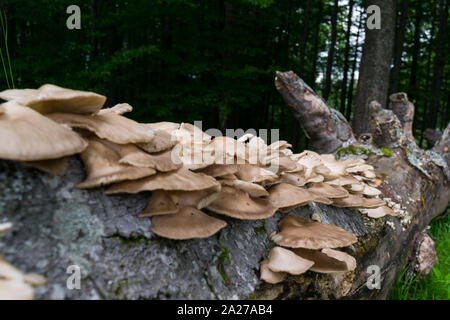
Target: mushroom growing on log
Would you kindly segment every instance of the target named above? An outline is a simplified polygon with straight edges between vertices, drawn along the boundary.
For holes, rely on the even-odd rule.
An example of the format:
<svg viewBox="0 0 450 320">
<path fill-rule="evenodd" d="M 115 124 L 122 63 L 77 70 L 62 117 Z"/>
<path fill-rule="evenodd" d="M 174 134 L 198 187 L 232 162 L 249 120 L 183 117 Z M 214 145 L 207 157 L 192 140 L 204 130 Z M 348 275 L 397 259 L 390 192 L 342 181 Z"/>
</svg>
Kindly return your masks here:
<svg viewBox="0 0 450 320">
<path fill-rule="evenodd" d="M 85 178 L 84 168 L 76 156 L 68 157 L 69 169 L 59 177 L 52 177 L 14 161 L 0 160 L 0 219 L 15 224 L 15 233 L 6 233 L 0 241 L 0 248 L 5 259 L 30 271 L 36 269 L 48 278 L 48 284 L 39 290 L 38 298 L 108 299 L 127 298 L 219 299 L 244 298 L 285 299 L 312 298 L 385 298 L 403 258 L 410 253 L 415 233 L 423 228 L 447 206 L 449 197 L 449 127 L 432 150 L 426 152 L 418 148 L 402 129 L 402 113 L 395 115 L 406 104 L 405 95 L 393 110 L 382 110 L 376 102 L 371 103 L 370 131 L 357 141 L 344 117 L 332 109 L 300 79 L 292 72 L 277 72 L 276 86 L 309 137 L 315 150 L 294 154 L 286 141 L 279 141 L 267 146 L 263 140 L 250 134 L 237 139 L 211 137 L 193 125 L 168 123 L 138 124 L 120 114 L 131 109 L 127 106 L 101 110 L 92 114 L 52 113 L 47 118 L 76 128 L 74 132 L 93 135 L 111 141 L 105 145 L 114 146 L 112 161 L 96 160 L 107 165 L 108 184 L 117 178 L 115 167 L 140 172 L 151 169 L 141 177 L 128 179 L 103 189 L 80 190 L 73 187 Z M 346 247 L 342 251 L 330 250 L 307 252 L 294 248 L 286 249 L 296 257 L 309 256 L 315 268 L 289 274 L 290 266 L 275 267 L 266 258 L 274 244 L 270 238 L 283 214 L 277 208 L 339 228 L 336 241 Z M 76 264 L 81 268 L 83 290 L 69 290 L 64 287 L 67 266 Z M 367 288 L 367 266 L 378 265 L 381 271 L 381 291 Z M 168 158 L 164 152 L 179 156 L 182 168 L 161 166 Z M 282 188 L 289 188 L 302 199 L 283 198 Z M 354 159 L 353 148 L 365 148 L 366 159 Z M 0 105 L 0 125 L 8 126 L 6 109 Z M 239 166 L 223 173 L 219 173 L 229 161 Z M 261 282 L 256 272 L 262 260 L 262 277 L 271 283 Z M 86 165 L 86 170 L 94 175 L 103 173 Z M 322 272 L 321 276 L 312 276 L 308 270 Z M 133 145 L 152 157 L 146 155 L 128 145 Z M 335 152 L 338 157 L 349 157 L 353 159 L 335 159 Z"/>
</svg>

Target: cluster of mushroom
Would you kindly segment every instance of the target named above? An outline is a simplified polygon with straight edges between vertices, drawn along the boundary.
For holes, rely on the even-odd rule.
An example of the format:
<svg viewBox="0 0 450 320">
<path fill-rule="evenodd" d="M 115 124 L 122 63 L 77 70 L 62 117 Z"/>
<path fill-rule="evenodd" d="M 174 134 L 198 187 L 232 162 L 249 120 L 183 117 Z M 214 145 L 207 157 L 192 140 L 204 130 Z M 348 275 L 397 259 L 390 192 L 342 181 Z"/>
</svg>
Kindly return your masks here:
<svg viewBox="0 0 450 320">
<path fill-rule="evenodd" d="M 280 232 L 272 236 L 272 240 L 278 245 L 271 249 L 269 253 L 268 259 L 262 261 L 260 265 L 260 278 L 268 283 L 275 284 L 284 280 L 287 274 L 298 275 L 310 270 L 315 272 L 324 273 L 339 273 L 353 271 L 356 267 L 356 261 L 353 257 L 342 251 L 334 250 L 335 248 L 348 246 L 358 241 L 355 235 L 345 230 L 330 224 L 326 224 L 291 214 L 289 214 L 281 219 L 279 223 Z"/>
<path fill-rule="evenodd" d="M 67 168 L 67 156 L 80 153 L 87 175 L 86 179 L 77 185 L 78 188 L 93 188 L 110 185 L 105 194 L 152 192 L 146 208 L 139 216 L 152 218 L 152 231 L 160 236 L 172 239 L 185 239 L 209 237 L 227 225 L 225 221 L 204 212 L 208 211 L 238 219 L 250 220 L 270 218 L 277 210 L 286 211 L 315 201 L 340 207 L 359 208 L 373 218 L 393 213 L 378 196 L 380 192 L 376 187 L 379 182 L 376 178 L 373 167 L 365 163 L 363 159 L 336 160 L 333 155 L 320 155 L 309 150 L 295 155 L 286 141 L 277 141 L 268 145 L 259 137 L 248 133 L 237 139 L 220 135 L 214 138 L 192 124 L 164 122 L 156 123 L 138 123 L 122 115 L 133 110 L 129 104 L 120 104 L 110 108 L 103 108 L 106 98 L 95 93 L 66 89 L 51 85 L 44 85 L 38 89 L 10 90 L 0 92 L 0 98 L 9 101 L 0 106 L 0 159 L 17 160 L 53 174 L 62 174 Z"/>
<path fill-rule="evenodd" d="M 34 298 L 34 288 L 41 286 L 46 284 L 46 279 L 40 275 L 32 273 L 28 274 L 25 274 L 0 258 L 0 300 L 30 300 Z M 12 224 L 8 222 L 6 223 L 0 223 L 0 235 L 12 228 Z"/>
</svg>

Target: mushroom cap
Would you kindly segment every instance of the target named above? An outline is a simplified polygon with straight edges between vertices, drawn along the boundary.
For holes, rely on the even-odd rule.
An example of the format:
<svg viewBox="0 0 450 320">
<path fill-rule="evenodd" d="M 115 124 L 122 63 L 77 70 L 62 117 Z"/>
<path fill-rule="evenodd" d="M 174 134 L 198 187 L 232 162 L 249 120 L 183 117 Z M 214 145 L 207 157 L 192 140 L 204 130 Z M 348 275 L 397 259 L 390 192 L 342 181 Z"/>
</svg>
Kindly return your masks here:
<svg viewBox="0 0 450 320">
<path fill-rule="evenodd" d="M 111 149 L 105 141 L 95 137 L 91 137 L 89 140 L 89 145 L 81 155 L 87 174 L 87 178 L 76 186 L 78 188 L 93 188 L 113 183 L 129 180 L 139 179 L 145 177 L 155 174 L 157 172 L 152 168 L 140 168 L 118 163 L 121 157 L 115 150 Z"/>
<path fill-rule="evenodd" d="M 383 200 L 376 198 L 370 198 L 370 199 L 357 196 L 358 195 L 349 194 L 347 197 L 343 198 L 333 199 L 333 206 L 339 207 L 362 208 L 374 208 L 382 206 L 386 204 L 387 203 Z"/>
<path fill-rule="evenodd" d="M 29 107 L 42 114 L 46 114 L 56 112 L 62 112 L 83 114 L 86 113 L 94 113 L 100 110 L 106 101 L 106 97 L 95 93 L 63 88 L 50 84 L 46 84 L 37 89 L 18 89 L 6 90 L 0 93 L 0 98 L 9 101 L 14 100 L 21 104 Z"/>
<path fill-rule="evenodd" d="M 231 187 L 223 186 L 216 200 L 207 206 L 208 209 L 214 212 L 232 217 L 237 219 L 248 220 L 266 219 L 274 215 L 277 209 L 267 199 L 259 198 L 250 198 L 246 192 Z"/>
<path fill-rule="evenodd" d="M 174 214 L 160 215 L 152 217 L 152 222 L 151 231 L 162 237 L 178 240 L 182 240 L 196 238 L 206 238 L 216 233 L 227 225 L 225 221 L 212 217 L 193 207 L 181 207 L 178 212 Z"/>
<path fill-rule="evenodd" d="M 175 190 L 192 191 L 206 189 L 219 185 L 219 184 L 214 178 L 201 173 L 195 173 L 182 167 L 182 168 L 170 172 L 160 173 L 139 180 L 122 182 L 114 185 L 105 191 L 106 194 L 127 193 L 137 193 L 143 191 L 151 191 L 159 189 L 166 190 Z M 142 170 L 144 168 L 138 168 Z"/>
<path fill-rule="evenodd" d="M 360 184 L 360 181 L 351 175 L 343 175 L 345 176 L 341 176 L 332 180 L 327 180 L 326 183 L 330 185 L 339 186 L 346 186 L 354 184 Z"/>
<path fill-rule="evenodd" d="M 234 187 L 243 191 L 247 193 L 252 197 L 256 197 L 267 196 L 269 195 L 268 191 L 262 186 L 257 184 L 240 180 L 235 179 L 229 180 L 225 180 L 223 179 L 219 181 L 223 185 Z"/>
<path fill-rule="evenodd" d="M 229 162 L 225 162 L 224 159 L 227 159 L 227 156 L 232 157 L 236 157 L 241 159 L 245 159 L 247 149 L 244 143 L 238 141 L 230 137 L 224 136 L 218 136 L 211 141 L 207 147 L 209 149 L 213 148 L 214 153 L 217 163 L 224 164 L 229 164 Z"/>
<path fill-rule="evenodd" d="M 314 264 L 314 262 L 304 258 L 300 257 L 290 250 L 280 247 L 275 247 L 270 250 L 268 260 L 267 266 L 271 271 L 276 272 L 286 272 L 293 275 L 298 275 L 303 273 L 310 269 Z"/>
<path fill-rule="evenodd" d="M 141 143 L 148 143 L 154 138 L 154 132 L 144 124 L 138 123 L 121 115 L 111 112 L 107 113 L 90 115 L 84 115 L 65 113 L 53 113 L 48 115 L 49 118 L 59 123 L 64 123 L 71 127 L 85 129 L 94 133 L 99 137 L 118 144 Z"/>
<path fill-rule="evenodd" d="M 268 260 L 266 259 L 260 262 L 260 280 L 262 280 L 268 283 L 272 284 L 276 284 L 281 282 L 286 278 L 286 274 L 285 273 L 275 272 L 269 269 L 267 265 L 268 264 Z"/>
<path fill-rule="evenodd" d="M 102 109 L 97 112 L 97 114 L 114 113 L 120 115 L 130 112 L 133 110 L 132 106 L 127 103 L 122 103 L 114 106 L 114 107 Z"/>
<path fill-rule="evenodd" d="M 306 179 L 305 179 L 303 174 L 298 172 L 292 173 L 284 172 L 280 174 L 278 181 L 282 183 L 286 183 L 295 186 L 299 187 L 303 187 L 306 183 Z"/>
<path fill-rule="evenodd" d="M 58 176 L 63 174 L 67 171 L 68 165 L 68 161 L 66 157 L 61 158 L 45 160 L 33 161 L 22 162 L 23 165 L 32 167 L 44 172 L 54 175 Z"/>
<path fill-rule="evenodd" d="M 345 247 L 358 241 L 354 234 L 347 231 L 334 225 L 322 223 L 292 214 L 289 214 L 279 221 L 280 232 L 272 237 L 273 241 L 279 245 L 287 247 L 296 248 L 315 249 Z"/>
<path fill-rule="evenodd" d="M 148 200 L 146 208 L 140 213 L 139 217 L 149 217 L 157 215 L 172 214 L 177 212 L 179 208 L 177 206 L 172 200 L 168 193 L 163 190 L 154 190 L 152 194 Z"/>
<path fill-rule="evenodd" d="M 109 144 L 118 151 L 117 152 L 122 156 L 118 163 L 134 166 L 136 167 L 149 168 L 153 168 L 161 172 L 166 172 L 175 170 L 181 167 L 182 163 L 177 154 L 171 150 L 167 150 L 156 153 L 149 154 L 143 151 L 134 145 L 133 144 L 123 145 L 119 145 L 111 143 Z"/>
<path fill-rule="evenodd" d="M 273 181 L 277 179 L 277 175 L 271 171 L 260 167 L 255 165 L 247 164 L 238 164 L 237 167 L 237 176 L 239 179 L 247 182 L 258 183 L 265 181 Z"/>
<path fill-rule="evenodd" d="M 171 122 L 167 122 L 163 121 L 165 122 L 149 123 L 146 125 L 156 132 L 157 131 L 164 131 L 170 134 L 174 131 L 180 128 L 180 124 L 178 123 Z"/>
<path fill-rule="evenodd" d="M 0 300 L 30 300 L 34 298 L 34 290 L 30 283 L 26 279 L 26 275 L 8 263 L 1 259 L 0 260 Z"/>
<path fill-rule="evenodd" d="M 169 191 L 168 193 L 172 200 L 176 205 L 183 206 L 195 207 L 199 210 L 207 206 L 216 199 L 221 189 L 220 185 L 212 187 L 212 188 L 194 191 Z"/>
<path fill-rule="evenodd" d="M 54 159 L 82 152 L 87 147 L 87 143 L 76 133 L 70 129 L 60 125 L 54 122 L 30 108 L 22 106 L 14 101 L 2 104 L 2 108 L 6 111 L 0 117 L 0 159 L 26 161 L 33 161 Z"/>
<path fill-rule="evenodd" d="M 334 187 L 326 183 L 320 182 L 318 183 L 313 183 L 307 188 L 308 192 L 315 194 L 318 196 L 322 197 L 331 198 L 343 198 L 349 195 L 349 194 L 344 188 L 336 186 Z"/>
<path fill-rule="evenodd" d="M 13 224 L 9 222 L 4 222 L 6 223 L 0 223 L 0 236 L 3 232 L 4 233 L 9 230 L 13 227 Z"/>
<path fill-rule="evenodd" d="M 300 248 L 295 248 L 291 250 L 296 254 L 306 259 L 314 262 L 314 265 L 309 269 L 312 271 L 322 273 L 332 273 L 345 272 L 349 271 L 354 270 L 353 265 L 356 267 L 356 262 L 354 258 L 350 256 L 345 253 L 331 249 L 323 249 L 322 251 Z M 333 257 L 341 254 L 340 259 Z M 349 261 L 348 265 L 344 259 Z"/>
<path fill-rule="evenodd" d="M 368 215 L 369 217 L 374 218 L 379 218 L 383 217 L 387 215 L 394 216 L 396 216 L 395 212 L 392 209 L 387 206 L 381 206 L 377 208 L 365 209 L 359 209 L 360 212 Z"/>
<path fill-rule="evenodd" d="M 238 170 L 238 166 L 235 164 L 213 164 L 208 166 L 197 171 L 213 177 L 215 177 L 213 178 L 225 176 L 229 174 L 235 174 Z"/>
<path fill-rule="evenodd" d="M 290 184 L 284 183 L 280 183 L 275 185 L 270 188 L 269 193 L 268 199 L 274 206 L 278 208 L 282 208 L 298 206 L 305 205 L 310 202 L 314 200 L 315 196 L 306 189 L 299 187 L 294 186 Z"/>
<path fill-rule="evenodd" d="M 169 149 L 171 149 L 177 142 L 175 138 L 172 138 L 171 134 L 163 130 L 154 130 L 154 136 L 152 140 L 150 142 L 146 143 L 137 144 L 138 147 L 149 153 L 153 153 L 163 151 Z M 147 126 L 151 129 L 153 127 L 151 126 Z"/>
<path fill-rule="evenodd" d="M 326 249 L 322 249 L 322 252 L 332 258 L 339 260 L 343 262 L 347 265 L 347 269 L 348 271 L 352 271 L 356 269 L 357 263 L 356 264 L 356 259 L 350 255 L 346 253 L 341 251 L 335 250 L 328 248 L 324 248 Z"/>
</svg>

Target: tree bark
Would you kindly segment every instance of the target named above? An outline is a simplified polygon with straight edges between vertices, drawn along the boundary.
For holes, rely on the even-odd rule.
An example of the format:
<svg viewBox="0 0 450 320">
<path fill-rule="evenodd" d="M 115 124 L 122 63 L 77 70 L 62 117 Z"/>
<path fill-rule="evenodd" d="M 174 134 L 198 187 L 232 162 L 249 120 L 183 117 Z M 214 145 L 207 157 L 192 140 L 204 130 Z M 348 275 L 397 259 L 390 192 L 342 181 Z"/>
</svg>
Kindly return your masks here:
<svg viewBox="0 0 450 320">
<path fill-rule="evenodd" d="M 430 113 L 428 117 L 428 128 L 435 128 L 437 123 L 438 111 L 439 111 L 441 96 L 441 89 L 443 74 L 443 67 L 445 63 L 446 53 L 446 49 L 447 43 L 446 38 L 448 23 L 449 0 L 440 0 L 440 16 L 439 29 L 436 41 L 436 51 L 433 66 L 433 78 L 431 88 L 431 92 Z"/>
<path fill-rule="evenodd" d="M 400 18 L 395 34 L 394 57 L 394 64 L 390 78 L 391 82 L 390 90 L 388 91 L 392 94 L 398 91 L 399 74 L 401 69 L 401 59 L 403 54 L 404 36 L 406 28 L 408 10 L 409 4 L 409 0 L 402 0 L 402 6 L 400 12 Z"/>
<path fill-rule="evenodd" d="M 356 40 L 354 48 L 351 76 L 350 84 L 348 92 L 348 98 L 347 107 L 345 113 L 345 115 L 346 119 L 350 119 L 353 105 L 354 84 L 355 78 L 356 67 L 358 59 L 359 45 L 359 41 L 362 25 L 363 19 L 363 15 L 361 11 L 360 15 Z"/>
<path fill-rule="evenodd" d="M 331 35 L 330 46 L 328 52 L 326 69 L 325 82 L 325 87 L 323 91 L 323 99 L 327 100 L 331 90 L 331 76 L 334 59 L 335 48 L 336 44 L 337 32 L 337 18 L 339 10 L 339 0 L 334 0 L 333 12 L 331 19 Z"/>
<path fill-rule="evenodd" d="M 303 21 L 304 21 L 304 23 L 300 44 L 300 50 L 299 57 L 300 61 L 299 70 L 299 74 L 301 75 L 303 74 L 304 64 L 305 55 L 306 49 L 306 45 L 309 32 L 309 25 L 311 9 L 311 0 L 307 0 L 307 3 Z"/>
<path fill-rule="evenodd" d="M 388 0 L 367 0 L 365 3 L 365 8 L 371 5 L 376 5 L 380 8 L 381 16 L 380 29 L 368 29 L 366 22 L 365 31 L 365 39 L 359 72 L 359 76 L 355 99 L 355 110 L 353 120 L 353 126 L 356 133 L 361 134 L 368 131 L 368 107 L 371 101 L 376 100 L 385 108 L 388 97 L 388 89 L 390 69 L 394 40 L 395 31 L 396 1 Z"/>
<path fill-rule="evenodd" d="M 345 114 L 347 84 L 349 65 L 350 45 L 351 47 L 350 41 L 352 22 L 354 0 L 349 0 L 349 7 L 347 21 L 346 39 L 346 43 L 344 57 L 344 61 L 343 78 L 341 87 L 340 106 L 340 113 Z"/>
</svg>

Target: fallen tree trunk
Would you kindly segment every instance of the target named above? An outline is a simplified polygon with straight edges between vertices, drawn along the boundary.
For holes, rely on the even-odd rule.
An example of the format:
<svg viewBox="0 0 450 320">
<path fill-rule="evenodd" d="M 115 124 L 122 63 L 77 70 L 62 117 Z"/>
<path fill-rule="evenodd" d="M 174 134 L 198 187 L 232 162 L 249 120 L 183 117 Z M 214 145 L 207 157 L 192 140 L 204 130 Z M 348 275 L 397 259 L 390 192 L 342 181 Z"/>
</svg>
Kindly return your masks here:
<svg viewBox="0 0 450 320">
<path fill-rule="evenodd" d="M 146 204 L 148 194 L 117 196 L 105 196 L 102 189 L 78 190 L 73 187 L 84 179 L 84 170 L 78 157 L 69 158 L 69 170 L 62 177 L 53 177 L 15 162 L 0 160 L 0 222 L 11 221 L 15 227 L 0 238 L 0 251 L 4 258 L 25 272 L 36 272 L 48 278 L 48 284 L 37 289 L 36 298 L 111 299 L 234 299 L 257 298 L 269 299 L 346 298 L 364 299 L 385 298 L 398 268 L 412 250 L 415 234 L 423 230 L 432 218 L 442 212 L 449 202 L 449 183 L 444 174 L 448 167 L 448 154 L 443 151 L 449 142 L 449 135 L 445 133 L 432 152 L 426 153 L 407 141 L 398 120 L 390 110 L 383 110 L 374 105 L 371 114 L 374 141 L 390 149 L 391 156 L 369 154 L 368 161 L 374 166 L 382 182 L 383 197 L 388 198 L 403 212 L 400 217 L 385 217 L 375 220 L 361 215 L 356 211 L 313 203 L 295 210 L 297 214 L 309 217 L 315 212 L 323 222 L 332 223 L 354 233 L 359 239 L 358 243 L 347 248 L 347 252 L 357 258 L 358 266 L 355 271 L 340 275 L 329 275 L 310 272 L 288 278 L 280 284 L 272 285 L 259 282 L 259 264 L 273 245 L 268 235 L 277 229 L 277 221 L 285 214 L 279 213 L 264 221 L 241 221 L 225 218 L 229 226 L 210 238 L 197 240 L 175 241 L 160 238 L 150 231 L 150 220 L 136 217 Z M 342 115 L 334 111 L 293 73 L 277 73 L 276 86 L 312 140 L 312 146 L 321 152 L 332 152 L 357 143 L 349 125 Z M 380 289 L 367 287 L 368 267 L 374 265 L 380 268 Z M 70 265 L 79 265 L 81 272 L 80 290 L 66 285 L 73 279 L 67 271 Z"/>
</svg>

